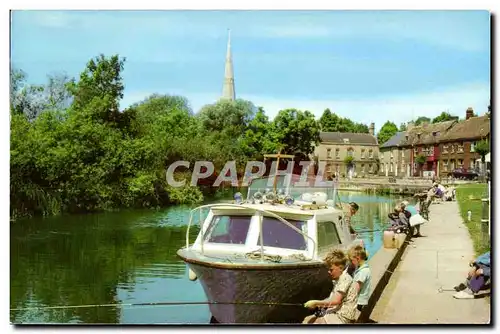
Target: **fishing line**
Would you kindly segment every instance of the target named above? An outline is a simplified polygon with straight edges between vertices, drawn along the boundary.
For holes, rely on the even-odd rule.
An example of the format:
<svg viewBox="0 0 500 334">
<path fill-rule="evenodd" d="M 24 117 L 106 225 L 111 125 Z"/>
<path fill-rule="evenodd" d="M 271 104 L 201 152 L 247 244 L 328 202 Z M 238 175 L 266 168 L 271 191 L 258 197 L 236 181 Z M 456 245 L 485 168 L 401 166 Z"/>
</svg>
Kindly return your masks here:
<svg viewBox="0 0 500 334">
<path fill-rule="evenodd" d="M 299 306 L 303 307 L 303 304 L 295 303 L 288 303 L 256 302 L 241 302 L 237 301 L 233 302 L 212 302 L 204 301 L 190 302 L 188 301 L 184 302 L 178 301 L 180 302 L 161 302 L 139 303 L 107 304 L 99 304 L 77 305 L 67 305 L 51 306 L 37 307 L 15 308 L 10 309 L 10 311 L 17 311 L 38 310 L 61 309 L 91 308 L 94 307 L 116 307 L 139 306 L 164 306 L 187 305 L 253 305 L 276 306 Z"/>
</svg>

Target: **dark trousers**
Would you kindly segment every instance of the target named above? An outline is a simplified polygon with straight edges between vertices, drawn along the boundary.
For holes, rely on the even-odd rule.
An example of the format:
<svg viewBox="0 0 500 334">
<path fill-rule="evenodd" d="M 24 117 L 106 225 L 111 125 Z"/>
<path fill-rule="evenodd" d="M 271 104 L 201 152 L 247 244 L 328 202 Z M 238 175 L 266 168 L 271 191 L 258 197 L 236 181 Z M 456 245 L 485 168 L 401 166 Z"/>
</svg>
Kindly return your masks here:
<svg viewBox="0 0 500 334">
<path fill-rule="evenodd" d="M 469 286 L 472 292 L 476 293 L 480 291 L 484 286 L 486 281 L 486 279 L 483 275 L 479 275 L 469 280 Z"/>
</svg>

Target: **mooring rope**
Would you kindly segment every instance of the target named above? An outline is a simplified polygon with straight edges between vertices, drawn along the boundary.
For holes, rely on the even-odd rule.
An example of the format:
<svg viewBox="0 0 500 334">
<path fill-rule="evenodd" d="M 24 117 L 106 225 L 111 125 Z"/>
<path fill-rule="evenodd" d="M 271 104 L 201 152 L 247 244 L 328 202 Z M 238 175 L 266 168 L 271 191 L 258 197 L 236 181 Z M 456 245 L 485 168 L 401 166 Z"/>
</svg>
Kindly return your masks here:
<svg viewBox="0 0 500 334">
<path fill-rule="evenodd" d="M 247 302 L 243 301 L 225 302 L 193 301 L 195 302 L 183 301 L 177 301 L 175 302 L 155 302 L 143 303 L 101 304 L 73 305 L 44 306 L 38 307 L 12 308 L 11 307 L 10 311 L 43 310 L 56 309 L 72 309 L 81 308 L 104 307 L 116 307 L 139 306 L 165 306 L 188 305 L 252 305 L 275 306 L 299 306 L 303 307 L 303 304 L 295 303 L 264 302 Z"/>
</svg>

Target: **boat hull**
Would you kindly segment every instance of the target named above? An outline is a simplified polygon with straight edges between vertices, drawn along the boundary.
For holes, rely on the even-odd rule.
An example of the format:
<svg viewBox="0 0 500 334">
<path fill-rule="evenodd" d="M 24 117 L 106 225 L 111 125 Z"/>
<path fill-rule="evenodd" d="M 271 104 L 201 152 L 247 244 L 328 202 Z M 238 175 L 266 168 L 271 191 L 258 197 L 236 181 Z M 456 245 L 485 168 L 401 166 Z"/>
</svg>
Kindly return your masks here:
<svg viewBox="0 0 500 334">
<path fill-rule="evenodd" d="M 270 268 L 246 268 L 228 266 L 227 268 L 213 267 L 208 264 L 188 263 L 198 278 L 210 303 L 230 303 L 228 304 L 209 304 L 210 310 L 214 318 L 220 323 L 238 323 L 242 324 L 255 323 L 295 323 L 300 322 L 313 312 L 303 307 L 304 303 L 311 299 L 325 299 L 332 290 L 332 283 L 326 269 L 323 265 L 311 266 L 294 266 Z"/>
</svg>

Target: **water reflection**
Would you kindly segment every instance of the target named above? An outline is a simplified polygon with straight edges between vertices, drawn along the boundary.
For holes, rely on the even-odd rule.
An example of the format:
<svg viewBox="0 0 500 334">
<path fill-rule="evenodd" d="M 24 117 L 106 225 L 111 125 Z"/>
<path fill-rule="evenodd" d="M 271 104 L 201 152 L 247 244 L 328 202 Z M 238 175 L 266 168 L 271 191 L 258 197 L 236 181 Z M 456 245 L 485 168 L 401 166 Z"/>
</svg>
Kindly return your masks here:
<svg viewBox="0 0 500 334">
<path fill-rule="evenodd" d="M 156 212 L 137 210 L 93 215 L 66 216 L 21 221 L 11 225 L 11 291 L 10 308 L 21 308 L 64 305 L 124 304 L 175 301 L 204 301 L 205 297 L 200 283 L 189 281 L 186 266 L 176 255 L 177 250 L 184 246 L 190 207 L 180 206 Z M 210 316 L 207 305 L 187 305 L 183 306 L 148 306 L 101 307 L 43 310 L 23 310 L 10 312 L 10 320 L 14 323 L 117 323 L 140 324 L 163 323 L 208 323 Z M 353 228 L 366 232 L 360 233 L 371 255 L 383 244 L 381 228 L 395 201 L 388 198 L 355 193 L 340 193 L 342 201 L 356 201 L 360 206 L 359 212 L 353 219 Z M 195 227 L 190 230 L 190 238 L 194 240 L 199 230 Z"/>
</svg>

